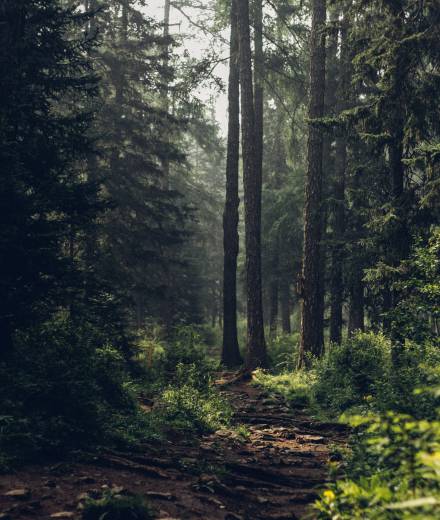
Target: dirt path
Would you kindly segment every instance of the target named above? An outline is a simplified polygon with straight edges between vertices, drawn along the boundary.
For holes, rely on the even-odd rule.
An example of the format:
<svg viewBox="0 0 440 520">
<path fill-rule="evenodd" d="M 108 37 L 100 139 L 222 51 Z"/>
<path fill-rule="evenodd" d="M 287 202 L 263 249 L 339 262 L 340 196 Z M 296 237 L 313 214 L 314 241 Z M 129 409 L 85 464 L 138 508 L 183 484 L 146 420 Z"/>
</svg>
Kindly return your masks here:
<svg viewBox="0 0 440 520">
<path fill-rule="evenodd" d="M 117 493 L 131 492 L 146 495 L 161 519 L 246 520 L 301 519 L 316 496 L 316 490 L 325 483 L 327 471 L 326 466 L 332 444 L 344 441 L 345 432 L 340 425 L 314 422 L 299 410 L 291 411 L 280 398 L 267 398 L 262 391 L 244 383 L 236 383 L 224 389 L 236 410 L 236 422 L 245 424 L 251 435 L 245 440 L 235 433 L 221 431 L 191 442 L 169 442 L 154 446 L 147 446 L 141 454 L 108 452 L 90 460 L 76 463 L 29 467 L 13 475 L 0 476 L 0 520 L 66 518 L 80 519 L 80 508 L 86 494 L 97 496 L 110 487 Z"/>
</svg>

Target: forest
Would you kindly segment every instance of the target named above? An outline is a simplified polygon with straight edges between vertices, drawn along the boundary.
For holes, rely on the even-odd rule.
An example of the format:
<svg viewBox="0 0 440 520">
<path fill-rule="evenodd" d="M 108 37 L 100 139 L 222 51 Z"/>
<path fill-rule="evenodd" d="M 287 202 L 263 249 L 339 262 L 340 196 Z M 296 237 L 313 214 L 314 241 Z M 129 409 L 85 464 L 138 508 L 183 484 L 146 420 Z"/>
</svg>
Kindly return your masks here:
<svg viewBox="0 0 440 520">
<path fill-rule="evenodd" d="M 434 520 L 440 518 L 440 0 L 0 0 L 0 520 L 56 519 L 97 520 Z"/>
</svg>

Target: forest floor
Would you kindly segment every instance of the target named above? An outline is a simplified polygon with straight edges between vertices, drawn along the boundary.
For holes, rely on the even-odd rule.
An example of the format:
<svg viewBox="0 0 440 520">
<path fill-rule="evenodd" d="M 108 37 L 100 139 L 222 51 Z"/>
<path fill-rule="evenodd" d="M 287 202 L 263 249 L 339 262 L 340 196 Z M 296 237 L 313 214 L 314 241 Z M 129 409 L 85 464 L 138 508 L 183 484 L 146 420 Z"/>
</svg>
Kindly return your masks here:
<svg viewBox="0 0 440 520">
<path fill-rule="evenodd" d="M 246 520 L 279 520 L 304 518 L 319 489 L 325 484 L 333 445 L 345 443 L 346 433 L 342 425 L 316 421 L 307 416 L 303 410 L 289 408 L 281 397 L 269 397 L 260 389 L 242 381 L 219 380 L 219 384 L 235 410 L 235 423 L 246 425 L 247 433 L 243 436 L 235 430 L 228 431 L 222 430 L 198 439 L 176 439 L 147 446 L 140 452 L 104 452 L 97 456 L 83 457 L 80 462 L 33 466 L 22 469 L 13 474 L 0 476 L 0 520 L 66 518 L 80 519 L 83 502 L 87 496 L 98 497 L 107 490 L 117 494 L 132 493 L 145 495 L 161 519 Z"/>
</svg>

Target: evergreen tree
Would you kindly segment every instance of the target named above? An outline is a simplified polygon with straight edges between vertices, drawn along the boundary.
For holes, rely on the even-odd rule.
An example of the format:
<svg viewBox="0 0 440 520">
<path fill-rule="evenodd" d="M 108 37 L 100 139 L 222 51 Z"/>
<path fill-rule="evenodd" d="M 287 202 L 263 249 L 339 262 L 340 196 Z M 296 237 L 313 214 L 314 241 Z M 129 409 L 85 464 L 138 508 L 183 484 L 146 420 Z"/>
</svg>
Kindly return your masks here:
<svg viewBox="0 0 440 520">
<path fill-rule="evenodd" d="M 261 271 L 261 189 L 262 185 L 261 170 L 257 163 L 255 117 L 251 59 L 249 17 L 249 0 L 238 0 L 238 13 L 240 44 L 240 71 L 243 165 L 245 220 L 247 316 L 247 352 L 246 367 L 252 369 L 260 366 L 264 368 L 267 364 L 267 358 L 263 318 Z"/>
<path fill-rule="evenodd" d="M 310 91 L 308 116 L 310 121 L 307 154 L 308 164 L 305 193 L 304 226 L 304 248 L 301 287 L 302 304 L 301 311 L 301 337 L 299 366 L 303 366 L 306 361 L 306 353 L 321 355 L 323 347 L 323 297 L 322 288 L 323 278 L 321 253 L 322 223 L 322 170 L 323 132 L 321 128 L 316 125 L 316 119 L 324 116 L 325 70 L 325 39 L 326 5 L 325 0 L 313 0 L 312 6 L 311 52 L 310 63 Z"/>
<path fill-rule="evenodd" d="M 223 217 L 224 249 L 223 294 L 223 332 L 222 361 L 226 366 L 231 367 L 239 365 L 242 361 L 239 349 L 237 333 L 237 261 L 239 246 L 238 226 L 239 212 L 239 149 L 240 143 L 239 134 L 240 130 L 239 115 L 239 53 L 237 1 L 231 0 L 230 17 L 231 32 L 230 41 L 229 81 L 228 90 L 228 135 L 226 173 L 226 190 L 225 205 Z"/>
<path fill-rule="evenodd" d="M 79 173 L 78 166 L 91 150 L 87 132 L 93 115 L 89 108 L 96 91 L 96 79 L 88 56 L 92 43 L 84 38 L 84 28 L 89 16 L 58 1 L 40 0 L 7 0 L 0 5 L 1 46 L 0 51 L 0 131 L 1 135 L 0 158 L 1 169 L 0 196 L 1 227 L 0 240 L 1 299 L 0 308 L 0 342 L 3 356 L 12 347 L 14 333 L 26 327 L 40 323 L 62 308 L 73 312 L 78 298 L 82 298 L 85 281 L 78 251 L 82 248 L 77 244 L 86 235 L 96 216 L 98 205 L 95 185 Z"/>
</svg>

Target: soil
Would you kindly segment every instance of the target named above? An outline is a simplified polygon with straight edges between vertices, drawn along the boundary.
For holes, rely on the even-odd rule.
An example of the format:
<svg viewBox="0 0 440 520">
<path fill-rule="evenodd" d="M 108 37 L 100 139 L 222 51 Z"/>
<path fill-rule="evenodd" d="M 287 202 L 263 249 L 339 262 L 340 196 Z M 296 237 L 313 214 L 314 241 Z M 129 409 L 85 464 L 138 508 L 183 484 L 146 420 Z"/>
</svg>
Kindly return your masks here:
<svg viewBox="0 0 440 520">
<path fill-rule="evenodd" d="M 26 467 L 13 474 L 0 476 L 0 520 L 67 518 L 80 519 L 82 505 L 86 496 L 99 497 L 107 489 L 119 494 L 132 493 L 145 495 L 160 519 L 247 520 L 275 520 L 300 519 L 311 514 L 310 505 L 326 482 L 328 472 L 327 467 L 333 445 L 344 443 L 346 436 L 345 428 L 339 424 L 319 422 L 308 417 L 303 410 L 289 408 L 281 397 L 269 397 L 261 390 L 238 378 L 218 382 L 234 407 L 236 423 L 245 425 L 250 434 L 244 438 L 235 431 L 219 431 L 198 439 L 178 439 L 144 447 L 141 452 L 105 452 L 74 463 L 63 463 Z"/>
</svg>

